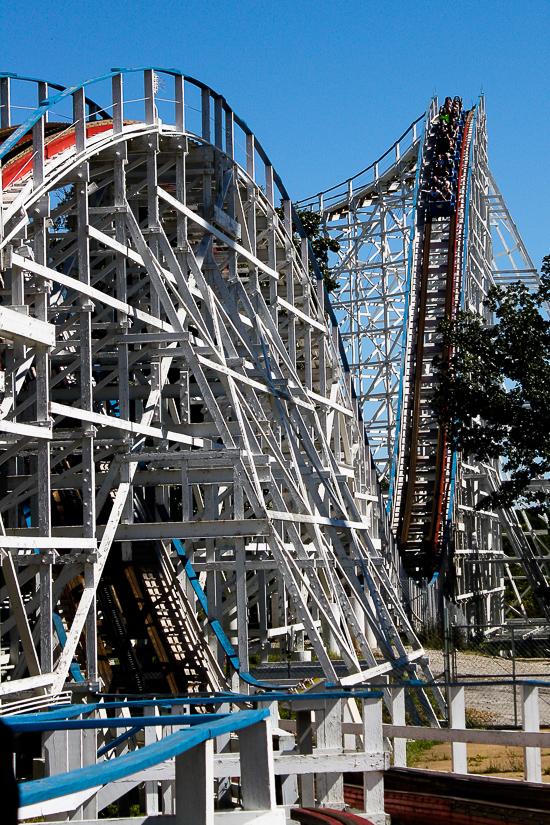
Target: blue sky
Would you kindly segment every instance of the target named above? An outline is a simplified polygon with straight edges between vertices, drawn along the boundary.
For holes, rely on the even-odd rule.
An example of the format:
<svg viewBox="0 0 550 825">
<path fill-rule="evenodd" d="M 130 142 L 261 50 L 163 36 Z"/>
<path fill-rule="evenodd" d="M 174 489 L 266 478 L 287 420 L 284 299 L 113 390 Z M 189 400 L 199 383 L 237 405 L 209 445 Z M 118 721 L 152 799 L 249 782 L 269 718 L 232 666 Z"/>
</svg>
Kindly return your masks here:
<svg viewBox="0 0 550 825">
<path fill-rule="evenodd" d="M 460 94 L 468 105 L 484 90 L 488 119 L 490 165 L 536 265 L 550 250 L 550 174 L 547 151 L 550 128 L 550 4 L 531 0 L 494 2 L 409 0 L 317 2 L 189 0 L 86 2 L 41 0 L 34 4 L 14 0 L 1 4 L 2 47 L 0 69 L 71 84 L 101 74 L 114 66 L 128 67 L 150 65 L 174 67 L 209 84 L 222 94 L 253 130 L 273 161 L 294 200 L 328 187 L 364 168 L 387 149 L 425 109 L 432 95 Z"/>
</svg>

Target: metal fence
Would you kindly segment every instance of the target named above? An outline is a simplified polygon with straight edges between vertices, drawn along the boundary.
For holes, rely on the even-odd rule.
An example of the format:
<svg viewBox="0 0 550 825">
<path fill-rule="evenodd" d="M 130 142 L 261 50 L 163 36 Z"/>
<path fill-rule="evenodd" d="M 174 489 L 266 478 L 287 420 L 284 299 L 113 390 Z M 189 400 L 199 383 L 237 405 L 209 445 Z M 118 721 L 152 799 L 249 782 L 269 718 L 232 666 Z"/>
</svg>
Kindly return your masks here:
<svg viewBox="0 0 550 825">
<path fill-rule="evenodd" d="M 445 629 L 445 648 L 441 655 L 441 665 L 447 681 L 470 684 L 466 689 L 467 722 L 472 726 L 521 726 L 522 720 L 519 681 L 527 678 L 550 682 L 550 625 L 533 623 L 517 624 L 510 623 L 502 626 L 477 625 L 461 626 L 452 624 Z M 550 688 L 540 687 L 540 722 L 542 726 L 550 725 Z M 478 681 L 485 682 L 484 687 L 475 687 Z M 494 681 L 494 687 L 485 683 Z"/>
</svg>

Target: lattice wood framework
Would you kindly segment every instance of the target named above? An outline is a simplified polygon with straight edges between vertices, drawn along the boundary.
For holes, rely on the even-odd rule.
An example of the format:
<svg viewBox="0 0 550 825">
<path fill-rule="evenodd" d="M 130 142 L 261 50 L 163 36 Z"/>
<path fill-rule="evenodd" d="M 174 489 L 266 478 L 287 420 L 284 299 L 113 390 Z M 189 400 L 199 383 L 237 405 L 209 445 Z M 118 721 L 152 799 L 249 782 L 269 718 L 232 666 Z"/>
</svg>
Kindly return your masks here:
<svg viewBox="0 0 550 825">
<path fill-rule="evenodd" d="M 58 693 L 73 678 L 113 685 L 114 671 L 123 669 L 125 689 L 141 690 L 164 684 L 174 691 L 223 688 L 232 679 L 227 656 L 246 677 L 251 649 L 267 659 L 272 641 L 289 634 L 307 643 L 328 678 L 339 682 L 331 651 L 343 658 L 351 683 L 394 669 L 413 677 L 418 663 L 429 676 L 426 660 L 392 583 L 396 578 L 380 526 L 380 492 L 338 330 L 309 247 L 287 193 L 252 132 L 214 91 L 175 72 L 147 70 L 134 74 L 116 70 L 95 82 L 66 90 L 2 77 L 2 257 L 0 454 L 2 537 L 2 700 L 30 691 Z M 10 96 L 37 85 L 39 106 L 17 129 L 10 124 Z M 68 122 L 48 120 L 69 103 Z M 238 649 L 238 662 L 224 643 L 222 628 Z M 200 126 L 188 125 L 198 108 Z M 101 106 L 86 96 L 103 94 Z M 275 211 L 282 201 L 284 220 Z"/>
<path fill-rule="evenodd" d="M 300 202 L 301 207 L 321 212 L 325 229 L 341 245 L 333 273 L 340 283 L 330 298 L 339 318 L 348 361 L 356 382 L 374 458 L 381 475 L 388 480 L 394 448 L 401 378 L 403 337 L 409 287 L 408 281 L 411 229 L 414 218 L 415 184 L 423 118 L 419 118 L 382 157 L 349 180 L 315 197 Z"/>
</svg>

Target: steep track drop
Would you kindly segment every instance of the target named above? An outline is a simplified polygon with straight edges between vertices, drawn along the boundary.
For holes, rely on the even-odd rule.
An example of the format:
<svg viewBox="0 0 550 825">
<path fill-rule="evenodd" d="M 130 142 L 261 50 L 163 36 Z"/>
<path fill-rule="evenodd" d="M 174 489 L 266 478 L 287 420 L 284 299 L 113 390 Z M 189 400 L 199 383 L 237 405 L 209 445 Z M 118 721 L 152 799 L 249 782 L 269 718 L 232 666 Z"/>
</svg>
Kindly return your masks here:
<svg viewBox="0 0 550 825">
<path fill-rule="evenodd" d="M 432 404 L 439 363 L 445 356 L 441 335 L 437 330 L 438 324 L 446 317 L 454 317 L 460 304 L 469 155 L 472 130 L 473 112 L 461 113 L 455 151 L 455 193 L 450 201 L 434 201 L 427 191 L 435 169 L 439 118 L 427 124 L 426 138 L 420 164 L 418 199 L 411 260 L 410 297 L 403 379 L 403 392 L 396 474 L 393 495 L 393 526 L 407 570 L 415 579 L 430 578 L 437 565 L 445 542 L 446 512 L 449 506 L 452 477 L 453 454 L 449 448 L 444 427 L 440 426 Z"/>
</svg>

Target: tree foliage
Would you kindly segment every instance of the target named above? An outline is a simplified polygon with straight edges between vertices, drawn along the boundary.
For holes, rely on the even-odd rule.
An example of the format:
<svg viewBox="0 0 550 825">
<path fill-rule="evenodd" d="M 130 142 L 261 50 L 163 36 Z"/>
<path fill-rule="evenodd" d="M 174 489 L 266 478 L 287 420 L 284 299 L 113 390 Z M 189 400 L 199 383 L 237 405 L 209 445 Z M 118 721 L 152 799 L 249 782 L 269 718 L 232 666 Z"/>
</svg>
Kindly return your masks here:
<svg viewBox="0 0 550 825">
<path fill-rule="evenodd" d="M 478 507 L 511 507 L 514 503 L 540 510 L 549 499 L 546 493 L 530 489 L 530 482 L 550 472 L 550 321 L 541 307 L 550 299 L 550 255 L 543 259 L 540 287 L 533 294 L 519 281 L 506 288 L 493 287 L 484 302 L 496 320 L 492 326 L 476 313 L 462 312 L 455 321 L 446 319 L 439 327 L 451 355 L 440 361 L 439 383 L 434 396 L 435 407 L 456 449 L 481 461 L 501 458 L 509 479 L 502 482 L 498 489 L 480 502 Z"/>
<path fill-rule="evenodd" d="M 321 216 L 317 213 L 307 210 L 297 210 L 302 225 L 311 243 L 312 249 L 321 272 L 328 292 L 332 292 L 338 285 L 338 281 L 333 275 L 329 263 L 329 252 L 338 252 L 340 248 L 339 242 L 321 233 Z"/>
<path fill-rule="evenodd" d="M 309 240 L 328 292 L 332 292 L 338 285 L 337 279 L 333 275 L 329 263 L 329 252 L 338 252 L 340 248 L 338 241 L 324 235 L 321 230 L 321 217 L 318 213 L 302 209 L 297 209 L 298 216 Z M 283 207 L 278 207 L 276 211 L 281 219 L 284 219 Z M 297 251 L 300 252 L 300 241 L 296 236 L 294 240 Z M 313 274 L 312 269 L 310 265 L 310 273 Z"/>
</svg>

